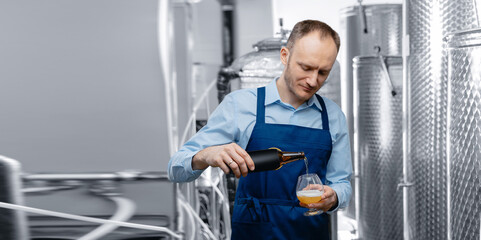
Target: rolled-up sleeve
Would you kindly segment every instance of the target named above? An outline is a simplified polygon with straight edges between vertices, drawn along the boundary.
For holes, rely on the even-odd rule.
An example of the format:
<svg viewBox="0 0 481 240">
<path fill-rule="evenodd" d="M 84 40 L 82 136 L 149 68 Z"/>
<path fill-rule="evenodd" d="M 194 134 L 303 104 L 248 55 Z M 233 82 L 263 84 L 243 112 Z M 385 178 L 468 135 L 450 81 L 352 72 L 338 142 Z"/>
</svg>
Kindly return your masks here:
<svg viewBox="0 0 481 240">
<path fill-rule="evenodd" d="M 351 196 L 352 191 L 350 182 L 352 174 L 352 166 L 350 144 L 348 130 L 344 114 L 340 112 L 337 123 L 339 124 L 339 131 L 333 142 L 333 147 L 330 159 L 327 166 L 326 180 L 326 184 L 332 188 L 336 192 L 338 199 L 338 206 L 333 211 L 337 210 L 339 208 L 344 208 L 348 206 Z"/>
<path fill-rule="evenodd" d="M 181 147 L 181 149 L 172 156 L 168 164 L 168 175 L 170 180 L 174 182 L 186 182 L 195 180 L 202 174 L 203 170 L 192 170 L 192 157 L 201 150 L 210 146 L 226 144 L 233 142 L 238 134 L 238 130 L 236 120 L 236 107 L 233 95 L 229 94 L 223 100 L 209 118 L 208 123 L 187 142 Z"/>
</svg>

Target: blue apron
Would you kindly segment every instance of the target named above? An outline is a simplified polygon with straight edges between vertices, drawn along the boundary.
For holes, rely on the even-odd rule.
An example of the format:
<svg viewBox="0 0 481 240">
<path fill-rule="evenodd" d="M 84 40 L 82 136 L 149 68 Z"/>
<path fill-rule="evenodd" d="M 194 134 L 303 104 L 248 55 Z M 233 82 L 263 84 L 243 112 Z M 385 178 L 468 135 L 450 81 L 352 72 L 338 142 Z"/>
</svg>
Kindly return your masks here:
<svg viewBox="0 0 481 240">
<path fill-rule="evenodd" d="M 297 176 L 307 173 L 304 161 L 296 161 L 287 164 L 278 170 L 254 173 L 250 173 L 245 177 L 240 178 L 237 190 L 232 220 L 232 240 L 277 239 L 329 239 L 328 216 L 325 212 L 320 215 L 307 217 L 302 214 L 309 209 L 300 207 L 296 195 Z M 319 129 L 283 124 L 265 124 L 265 88 L 258 88 L 256 123 L 246 149 L 248 151 L 267 149 L 273 147 L 279 148 L 283 151 L 304 151 L 309 162 L 309 173 L 317 173 L 324 184 L 326 181 L 326 170 L 332 147 L 327 111 L 324 102 L 320 96 L 316 95 L 322 107 L 321 115 L 323 128 Z"/>
</svg>

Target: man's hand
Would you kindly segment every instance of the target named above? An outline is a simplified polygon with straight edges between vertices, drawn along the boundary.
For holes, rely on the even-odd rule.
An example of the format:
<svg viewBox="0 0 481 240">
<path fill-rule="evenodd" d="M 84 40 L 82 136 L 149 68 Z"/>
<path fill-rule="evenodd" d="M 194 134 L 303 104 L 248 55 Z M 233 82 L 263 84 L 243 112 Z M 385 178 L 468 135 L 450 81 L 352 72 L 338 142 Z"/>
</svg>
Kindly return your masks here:
<svg viewBox="0 0 481 240">
<path fill-rule="evenodd" d="M 329 211 L 333 206 L 337 204 L 337 195 L 335 191 L 333 189 L 326 185 L 324 185 L 324 192 L 322 196 L 322 200 L 320 202 L 311 204 L 304 204 L 300 202 L 300 206 L 307 208 L 312 208 L 319 209 L 325 212 Z"/>
<path fill-rule="evenodd" d="M 229 173 L 231 168 L 237 178 L 240 178 L 240 176 L 247 176 L 248 170 L 249 168 L 251 171 L 255 169 L 254 163 L 248 153 L 238 145 L 235 143 L 228 144 L 208 147 L 198 152 L 192 159 L 192 169 L 195 170 L 205 169 L 209 166 L 214 167 L 219 167 L 227 174 Z"/>
</svg>

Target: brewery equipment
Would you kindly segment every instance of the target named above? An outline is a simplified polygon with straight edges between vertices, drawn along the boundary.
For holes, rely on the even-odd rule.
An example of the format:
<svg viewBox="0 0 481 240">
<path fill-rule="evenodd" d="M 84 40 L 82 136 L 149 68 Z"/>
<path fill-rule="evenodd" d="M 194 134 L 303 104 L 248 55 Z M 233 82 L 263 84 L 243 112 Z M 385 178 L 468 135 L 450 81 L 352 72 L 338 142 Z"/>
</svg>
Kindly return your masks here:
<svg viewBox="0 0 481 240">
<path fill-rule="evenodd" d="M 432 0 L 409 0 L 408 5 L 408 31 L 410 42 L 409 70 L 410 88 L 409 96 L 410 126 L 410 143 L 408 169 L 409 180 L 415 185 L 408 190 L 409 214 L 409 226 L 405 226 L 410 232 L 412 239 L 449 239 L 448 215 L 448 169 L 446 147 L 447 125 L 447 59 L 443 46 L 443 37 L 451 32 L 475 28 L 478 24 L 476 7 L 481 1 L 475 0 L 450 0 L 446 1 Z"/>
<path fill-rule="evenodd" d="M 447 131 L 448 137 L 447 149 L 448 177 L 450 192 L 448 206 L 450 215 L 449 224 L 452 239 L 456 240 L 467 239 L 481 239 L 480 231 L 481 201 L 481 101 L 481 29 L 477 29 L 450 34 L 447 39 L 448 63 L 448 127 Z"/>
<path fill-rule="evenodd" d="M 346 116 L 351 142 L 351 155 L 354 156 L 353 140 L 354 138 L 353 94 L 353 63 L 352 59 L 357 56 L 365 56 L 378 54 L 395 56 L 401 54 L 402 16 L 402 9 L 401 4 L 385 4 L 361 5 L 344 8 L 340 11 L 341 19 L 341 27 L 339 32 L 341 39 L 341 52 L 340 50 L 342 72 L 341 79 L 342 109 Z M 355 205 L 352 201 L 347 210 L 348 216 L 354 218 L 355 214 Z M 351 181 L 353 188 L 353 193 L 351 199 L 354 200 L 356 195 L 355 178 Z M 359 174 L 354 168 L 355 176 Z M 352 166 L 356 166 L 355 161 Z"/>
<path fill-rule="evenodd" d="M 402 57 L 362 56 L 354 58 L 354 86 L 355 146 L 357 150 L 355 156 L 360 176 L 358 184 L 359 192 L 356 199 L 359 207 L 359 232 L 361 239 L 403 239 L 403 206 L 402 192 L 397 187 L 402 174 Z"/>
</svg>

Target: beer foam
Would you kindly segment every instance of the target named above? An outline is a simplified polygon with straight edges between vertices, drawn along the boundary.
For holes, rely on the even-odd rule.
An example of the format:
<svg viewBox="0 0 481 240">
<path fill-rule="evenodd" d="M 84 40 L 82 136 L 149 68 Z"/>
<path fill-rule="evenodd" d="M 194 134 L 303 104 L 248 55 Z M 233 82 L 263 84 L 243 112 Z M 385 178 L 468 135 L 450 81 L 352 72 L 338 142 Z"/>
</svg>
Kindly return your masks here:
<svg viewBox="0 0 481 240">
<path fill-rule="evenodd" d="M 297 196 L 310 197 L 317 197 L 322 196 L 323 192 L 324 191 L 316 190 L 305 190 L 297 192 Z"/>
</svg>

